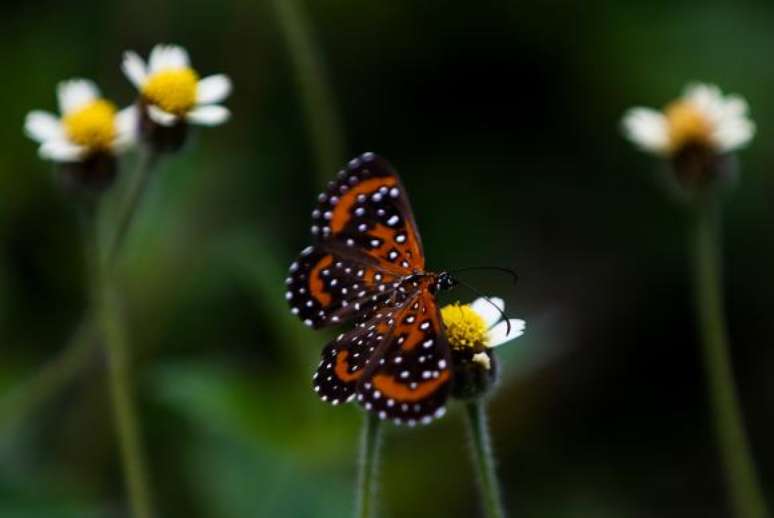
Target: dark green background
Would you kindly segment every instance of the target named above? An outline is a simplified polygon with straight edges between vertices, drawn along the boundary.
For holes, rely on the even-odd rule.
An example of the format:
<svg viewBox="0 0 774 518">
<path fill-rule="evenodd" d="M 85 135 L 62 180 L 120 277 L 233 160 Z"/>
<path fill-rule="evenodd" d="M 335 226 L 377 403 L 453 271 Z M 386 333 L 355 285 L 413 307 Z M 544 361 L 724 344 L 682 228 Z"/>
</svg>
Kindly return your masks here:
<svg viewBox="0 0 774 518">
<path fill-rule="evenodd" d="M 319 51 L 325 57 L 350 156 L 370 149 L 393 160 L 410 192 L 432 269 L 492 263 L 517 268 L 522 278 L 517 288 L 495 273 L 468 274 L 466 280 L 506 299 L 509 314 L 528 320 L 527 334 L 501 350 L 505 373 L 490 403 L 493 438 L 508 509 L 513 517 L 720 517 L 728 514 L 706 399 L 692 307 L 688 210 L 666 197 L 656 180 L 656 161 L 639 153 L 619 135 L 620 116 L 631 104 L 664 105 L 690 80 L 707 80 L 748 98 L 759 132 L 742 156 L 742 180 L 728 197 L 726 217 L 726 282 L 734 365 L 752 442 L 767 493 L 774 499 L 774 348 L 774 255 L 772 213 L 774 140 L 774 6 L 770 2 L 576 1 L 303 0 Z M 129 241 L 122 273 L 130 318 L 138 396 L 157 505 L 164 516 L 218 517 L 305 516 L 339 518 L 351 513 L 360 412 L 355 406 L 332 408 L 319 403 L 309 383 L 327 334 L 310 332 L 287 313 L 282 295 L 285 267 L 307 242 L 308 217 L 322 173 L 317 170 L 290 56 L 270 1 L 169 1 L 4 3 L 0 17 L 0 395 L 28 378 L 61 350 L 85 311 L 87 270 L 75 209 L 52 185 L 49 165 L 37 160 L 35 145 L 21 134 L 25 112 L 34 108 L 54 109 L 55 82 L 73 76 L 91 77 L 120 105 L 132 103 L 134 92 L 118 68 L 123 49 L 136 49 L 144 56 L 157 41 L 186 45 L 202 75 L 224 71 L 234 80 L 233 119 L 222 128 L 201 130 L 184 153 L 162 164 Z M 74 383 L 12 430 L 0 430 L 0 517 L 124 517 L 125 500 L 102 361 L 95 361 Z M 479 502 L 460 408 L 456 404 L 441 422 L 416 430 L 387 426 L 380 478 L 382 516 L 476 516 Z M 461 289 L 445 299 L 468 301 L 473 296 Z"/>
</svg>

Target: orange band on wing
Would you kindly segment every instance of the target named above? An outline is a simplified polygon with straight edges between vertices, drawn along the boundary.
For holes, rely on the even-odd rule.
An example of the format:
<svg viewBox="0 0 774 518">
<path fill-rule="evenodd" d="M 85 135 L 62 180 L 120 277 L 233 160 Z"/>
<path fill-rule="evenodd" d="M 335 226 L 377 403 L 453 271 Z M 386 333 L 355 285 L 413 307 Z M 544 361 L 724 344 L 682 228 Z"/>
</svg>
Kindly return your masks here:
<svg viewBox="0 0 774 518">
<path fill-rule="evenodd" d="M 362 374 L 362 369 L 350 373 L 347 368 L 347 364 L 346 360 L 348 356 L 349 352 L 345 350 L 341 350 L 337 355 L 336 361 L 335 372 L 336 376 L 343 382 L 348 382 L 356 380 L 360 378 Z"/>
<path fill-rule="evenodd" d="M 419 383 L 416 388 L 412 390 L 407 386 L 394 380 L 394 378 L 388 375 L 378 374 L 373 377 L 373 384 L 375 388 L 379 390 L 386 396 L 400 401 L 413 402 L 421 400 L 434 392 L 449 379 L 449 371 L 446 370 L 440 373 L 439 377 L 429 381 Z"/>
<path fill-rule="evenodd" d="M 428 337 L 432 338 L 432 335 L 428 335 L 425 331 L 422 331 L 420 325 L 426 316 L 432 327 L 432 334 L 436 336 L 440 333 L 440 324 L 437 317 L 437 311 L 427 311 L 427 307 L 432 307 L 436 304 L 432 299 L 422 298 L 421 311 L 417 313 L 415 323 L 409 324 L 402 322 L 396 327 L 396 334 L 404 338 L 401 348 L 406 351 L 410 351 L 426 340 Z M 428 289 L 426 284 L 423 289 Z M 431 282 L 428 279 L 425 283 Z M 421 296 L 426 298 L 426 295 Z"/>
<path fill-rule="evenodd" d="M 404 351 L 409 351 L 413 349 L 425 339 L 425 334 L 415 325 L 400 325 L 397 329 L 397 333 L 403 335 L 405 339 L 401 347 Z"/>
<path fill-rule="evenodd" d="M 394 246 L 394 237 L 396 233 L 394 230 L 381 224 L 377 224 L 368 233 L 368 235 L 377 238 L 381 240 L 381 247 L 372 250 L 371 253 L 377 255 L 381 253 L 385 253 Z"/>
<path fill-rule="evenodd" d="M 331 298 L 330 294 L 324 291 L 324 284 L 319 272 L 329 266 L 333 263 L 333 258 L 331 255 L 327 255 L 322 257 L 315 267 L 311 271 L 309 275 L 309 286 L 310 294 L 314 297 L 324 306 L 328 306 L 331 302 Z"/>
<path fill-rule="evenodd" d="M 357 197 L 361 194 L 369 194 L 384 186 L 391 187 L 395 186 L 397 182 L 396 178 L 388 176 L 384 177 L 371 178 L 362 182 L 341 196 L 338 203 L 333 210 L 330 226 L 333 234 L 340 232 L 346 225 L 350 219 L 350 211 L 357 201 Z"/>
</svg>

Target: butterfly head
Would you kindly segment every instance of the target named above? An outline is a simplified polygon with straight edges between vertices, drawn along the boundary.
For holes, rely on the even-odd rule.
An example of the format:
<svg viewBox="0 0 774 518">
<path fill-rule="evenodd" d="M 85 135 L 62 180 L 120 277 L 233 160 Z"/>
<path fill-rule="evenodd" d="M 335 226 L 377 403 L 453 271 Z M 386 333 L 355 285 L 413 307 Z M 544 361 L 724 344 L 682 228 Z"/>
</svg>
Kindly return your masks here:
<svg viewBox="0 0 774 518">
<path fill-rule="evenodd" d="M 451 273 L 447 272 L 442 272 L 437 275 L 435 281 L 435 292 L 450 290 L 454 288 L 459 284 L 457 280 L 453 277 Z"/>
</svg>

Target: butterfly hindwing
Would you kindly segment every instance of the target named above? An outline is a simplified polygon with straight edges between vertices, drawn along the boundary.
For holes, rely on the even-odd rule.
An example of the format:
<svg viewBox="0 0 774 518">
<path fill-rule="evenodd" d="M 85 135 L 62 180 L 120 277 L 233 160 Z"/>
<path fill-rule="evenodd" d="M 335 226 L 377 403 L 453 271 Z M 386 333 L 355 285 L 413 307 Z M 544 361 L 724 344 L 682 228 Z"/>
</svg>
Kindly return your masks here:
<svg viewBox="0 0 774 518">
<path fill-rule="evenodd" d="M 357 399 L 365 409 L 376 414 L 382 419 L 389 419 L 410 425 L 429 422 L 434 418 L 443 415 L 452 377 L 450 351 L 443 329 L 435 298 L 427 289 L 423 289 L 395 314 L 395 324 L 373 363 L 363 374 L 357 384 Z"/>
<path fill-rule="evenodd" d="M 314 376 L 313 383 L 315 390 L 322 399 L 334 405 L 350 401 L 355 395 L 357 386 L 366 371 L 373 363 L 373 359 L 378 357 L 376 352 L 385 341 L 395 323 L 392 311 L 385 310 L 366 322 L 359 324 L 351 331 L 341 334 L 324 348 L 319 366 Z"/>
</svg>

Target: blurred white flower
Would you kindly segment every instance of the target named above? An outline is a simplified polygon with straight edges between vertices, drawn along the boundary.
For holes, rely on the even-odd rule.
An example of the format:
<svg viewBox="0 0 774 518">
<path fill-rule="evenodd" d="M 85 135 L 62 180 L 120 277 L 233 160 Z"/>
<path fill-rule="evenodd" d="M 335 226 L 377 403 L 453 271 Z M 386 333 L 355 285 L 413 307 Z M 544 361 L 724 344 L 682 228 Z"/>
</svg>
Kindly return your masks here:
<svg viewBox="0 0 774 518">
<path fill-rule="evenodd" d="M 451 346 L 456 349 L 473 348 L 484 346 L 488 348 L 493 348 L 519 337 L 524 333 L 525 325 L 524 320 L 518 319 L 500 320 L 504 309 L 504 301 L 496 297 L 491 297 L 492 305 L 485 298 L 479 298 L 469 305 L 453 304 L 445 306 L 441 311 L 442 318 L 445 325 L 447 338 Z M 481 355 L 487 356 L 483 353 L 479 353 L 474 356 L 474 361 L 483 362 Z M 487 358 L 485 367 L 489 363 Z M 507 332 L 510 324 L 510 333 Z"/>
<path fill-rule="evenodd" d="M 83 79 L 74 79 L 58 83 L 57 92 L 61 118 L 47 111 L 34 110 L 26 116 L 24 127 L 26 135 L 40 143 L 39 153 L 42 158 L 58 162 L 80 162 L 97 153 L 118 154 L 124 151 L 134 143 L 138 123 L 136 107 L 130 106 L 118 112 L 114 104 L 100 97 L 100 92 L 93 82 Z"/>
<path fill-rule="evenodd" d="M 686 87 L 683 96 L 666 106 L 663 111 L 640 107 L 629 109 L 623 119 L 623 129 L 627 138 L 644 151 L 667 157 L 674 155 L 689 145 L 698 145 L 717 153 L 727 153 L 740 148 L 749 143 L 755 132 L 755 125 L 748 115 L 748 107 L 746 101 L 738 95 L 730 95 L 724 96 L 718 87 L 713 85 L 697 83 Z"/>
<path fill-rule="evenodd" d="M 171 126 L 182 120 L 190 123 L 208 126 L 215 126 L 223 123 L 229 119 L 230 113 L 228 109 L 218 104 L 228 96 L 232 89 L 231 81 L 226 75 L 220 74 L 199 79 L 198 75 L 190 66 L 189 55 L 184 48 L 174 45 L 157 45 L 152 49 L 147 65 L 138 54 L 132 51 L 125 52 L 122 69 L 126 76 L 138 89 L 146 105 L 147 113 L 151 120 L 162 126 Z"/>
</svg>

